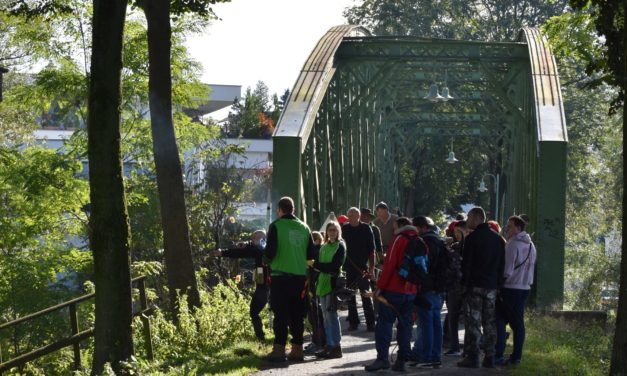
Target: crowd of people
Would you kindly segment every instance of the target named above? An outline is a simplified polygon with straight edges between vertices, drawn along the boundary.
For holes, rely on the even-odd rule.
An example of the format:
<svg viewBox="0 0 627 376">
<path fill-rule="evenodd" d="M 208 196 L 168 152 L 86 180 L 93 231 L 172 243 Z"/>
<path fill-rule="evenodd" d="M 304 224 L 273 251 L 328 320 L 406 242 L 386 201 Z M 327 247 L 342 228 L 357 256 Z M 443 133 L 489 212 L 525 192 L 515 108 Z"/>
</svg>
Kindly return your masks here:
<svg viewBox="0 0 627 376">
<path fill-rule="evenodd" d="M 497 222 L 487 220 L 484 210 L 478 206 L 450 222 L 443 237 L 431 218 L 423 215 L 409 218 L 391 213 L 387 205 L 381 201 L 375 208 L 376 217 L 369 208 L 351 207 L 344 215 L 327 220 L 321 232 L 312 231 L 295 216 L 293 199 L 284 196 L 278 201 L 277 218 L 269 227 L 267 234 L 261 230 L 254 232 L 250 242 L 231 249 L 214 251 L 216 256 L 255 258 L 256 267 L 256 288 L 250 305 L 250 313 L 256 337 L 264 341 L 265 335 L 259 314 L 268 301 L 274 316 L 272 328 L 274 335 L 273 350 L 264 358 L 271 362 L 303 361 L 306 353 L 325 359 L 342 358 L 341 329 L 338 310 L 344 303 L 348 309 L 348 331 L 358 331 L 361 323 L 357 308 L 357 297 L 361 299 L 366 332 L 374 332 L 377 358 L 364 369 L 371 372 L 390 368 L 404 372 L 406 365 L 424 368 L 440 368 L 443 356 L 464 356 L 456 365 L 475 368 L 518 364 L 521 360 L 525 335 L 524 310 L 533 280 L 536 257 L 536 249 L 526 229 L 529 220 L 523 215 L 509 217 L 503 232 Z M 312 328 L 312 343 L 303 348 L 304 323 L 306 316 Z M 390 363 L 390 348 L 395 323 L 398 350 Z M 513 350 L 506 358 L 507 323 L 513 335 Z M 460 320 L 464 323 L 465 333 L 462 347 L 458 335 Z M 441 316 L 445 302 L 447 314 L 443 327 Z M 416 341 L 411 343 L 414 323 L 416 328 Z M 448 340 L 448 349 L 443 352 L 444 339 Z M 290 351 L 285 353 L 289 333 Z"/>
</svg>

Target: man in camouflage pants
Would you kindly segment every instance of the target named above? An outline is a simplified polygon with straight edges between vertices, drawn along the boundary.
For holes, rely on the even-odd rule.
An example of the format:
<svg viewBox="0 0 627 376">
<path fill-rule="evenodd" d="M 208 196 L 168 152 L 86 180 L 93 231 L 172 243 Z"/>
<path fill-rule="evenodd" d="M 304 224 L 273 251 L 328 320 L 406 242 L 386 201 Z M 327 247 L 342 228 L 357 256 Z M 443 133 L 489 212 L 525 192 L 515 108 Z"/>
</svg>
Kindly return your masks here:
<svg viewBox="0 0 627 376">
<path fill-rule="evenodd" d="M 465 288 L 465 315 L 466 341 L 464 347 L 466 351 L 465 359 L 457 363 L 459 367 L 479 368 L 479 340 L 482 334 L 481 327 L 483 327 L 483 335 L 485 350 L 485 356 L 482 363 L 483 367 L 493 368 L 496 339 L 495 303 L 497 291 L 503 274 L 504 266 L 504 244 L 501 237 L 488 226 L 484 210 L 479 207 L 474 207 L 468 214 L 467 226 L 474 231 L 466 237 L 463 252 L 462 269 L 463 277 L 462 284 Z"/>
</svg>

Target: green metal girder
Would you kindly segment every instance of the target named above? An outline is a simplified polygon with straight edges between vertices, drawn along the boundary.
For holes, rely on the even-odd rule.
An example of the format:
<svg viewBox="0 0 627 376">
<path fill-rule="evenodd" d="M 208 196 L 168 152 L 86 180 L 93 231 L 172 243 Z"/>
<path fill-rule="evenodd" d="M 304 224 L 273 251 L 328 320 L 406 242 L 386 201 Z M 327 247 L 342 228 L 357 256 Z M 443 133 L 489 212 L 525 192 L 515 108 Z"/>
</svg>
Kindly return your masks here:
<svg viewBox="0 0 627 376">
<path fill-rule="evenodd" d="M 367 37 L 367 43 L 363 43 L 366 38 L 346 38 L 338 49 L 335 57 L 343 60 L 360 59 L 376 60 L 403 59 L 415 61 L 422 59 L 430 61 L 463 62 L 474 61 L 494 61 L 498 62 L 524 60 L 529 58 L 526 44 L 520 43 L 496 43 L 461 41 L 411 38 L 398 38 L 392 39 L 385 37 Z"/>
</svg>

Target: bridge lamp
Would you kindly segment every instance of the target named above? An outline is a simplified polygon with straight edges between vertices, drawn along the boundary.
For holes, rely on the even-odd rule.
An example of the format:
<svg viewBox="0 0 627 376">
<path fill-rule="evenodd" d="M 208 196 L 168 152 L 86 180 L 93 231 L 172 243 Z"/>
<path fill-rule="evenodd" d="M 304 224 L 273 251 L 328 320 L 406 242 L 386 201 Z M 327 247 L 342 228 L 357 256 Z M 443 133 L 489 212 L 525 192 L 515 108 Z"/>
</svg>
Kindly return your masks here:
<svg viewBox="0 0 627 376">
<path fill-rule="evenodd" d="M 443 101 L 445 102 L 449 100 L 454 99 L 454 97 L 450 95 L 448 86 L 447 85 L 447 72 L 445 69 L 445 73 L 444 86 L 442 90 L 441 101 Z"/>
<path fill-rule="evenodd" d="M 482 176 L 478 190 L 479 192 L 483 193 L 488 190 L 485 183 L 484 178 L 485 176 L 489 176 L 493 179 L 495 196 L 495 202 L 494 219 L 498 221 L 499 219 L 499 186 L 500 174 L 493 174 L 487 173 Z"/>
<path fill-rule="evenodd" d="M 484 179 L 482 178 L 480 182 L 480 187 L 479 185 L 478 191 L 480 191 L 482 193 L 486 192 L 488 190 L 485 183 Z"/>
<path fill-rule="evenodd" d="M 438 86 L 435 82 L 430 86 L 430 90 L 428 95 L 422 98 L 433 102 L 438 102 L 444 100 L 444 96 L 443 98 L 439 93 L 439 89 Z"/>
<path fill-rule="evenodd" d="M 459 161 L 456 159 L 455 154 L 453 150 L 453 138 L 451 138 L 451 147 L 448 157 L 445 161 L 450 164 L 453 164 Z"/>
</svg>

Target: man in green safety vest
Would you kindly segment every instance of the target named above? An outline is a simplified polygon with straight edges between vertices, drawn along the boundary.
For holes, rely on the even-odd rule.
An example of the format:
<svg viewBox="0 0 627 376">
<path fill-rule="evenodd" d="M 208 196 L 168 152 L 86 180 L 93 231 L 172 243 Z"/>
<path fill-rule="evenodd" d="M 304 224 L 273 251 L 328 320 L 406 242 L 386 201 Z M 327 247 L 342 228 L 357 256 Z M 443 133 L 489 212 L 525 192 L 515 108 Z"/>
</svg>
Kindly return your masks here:
<svg viewBox="0 0 627 376">
<path fill-rule="evenodd" d="M 306 299 L 306 280 L 307 260 L 314 258 L 314 245 L 310 230 L 307 225 L 294 216 L 294 201 L 289 197 L 284 197 L 279 200 L 277 212 L 279 218 L 270 225 L 268 230 L 266 247 L 264 255 L 271 267 L 270 300 L 271 307 L 274 313 L 273 328 L 275 338 L 272 352 L 264 358 L 269 361 L 278 362 L 286 361 L 285 349 L 288 332 L 288 327 L 291 335 L 291 350 L 286 359 L 293 361 L 304 361 L 303 346 L 304 319 L 307 310 Z"/>
</svg>

